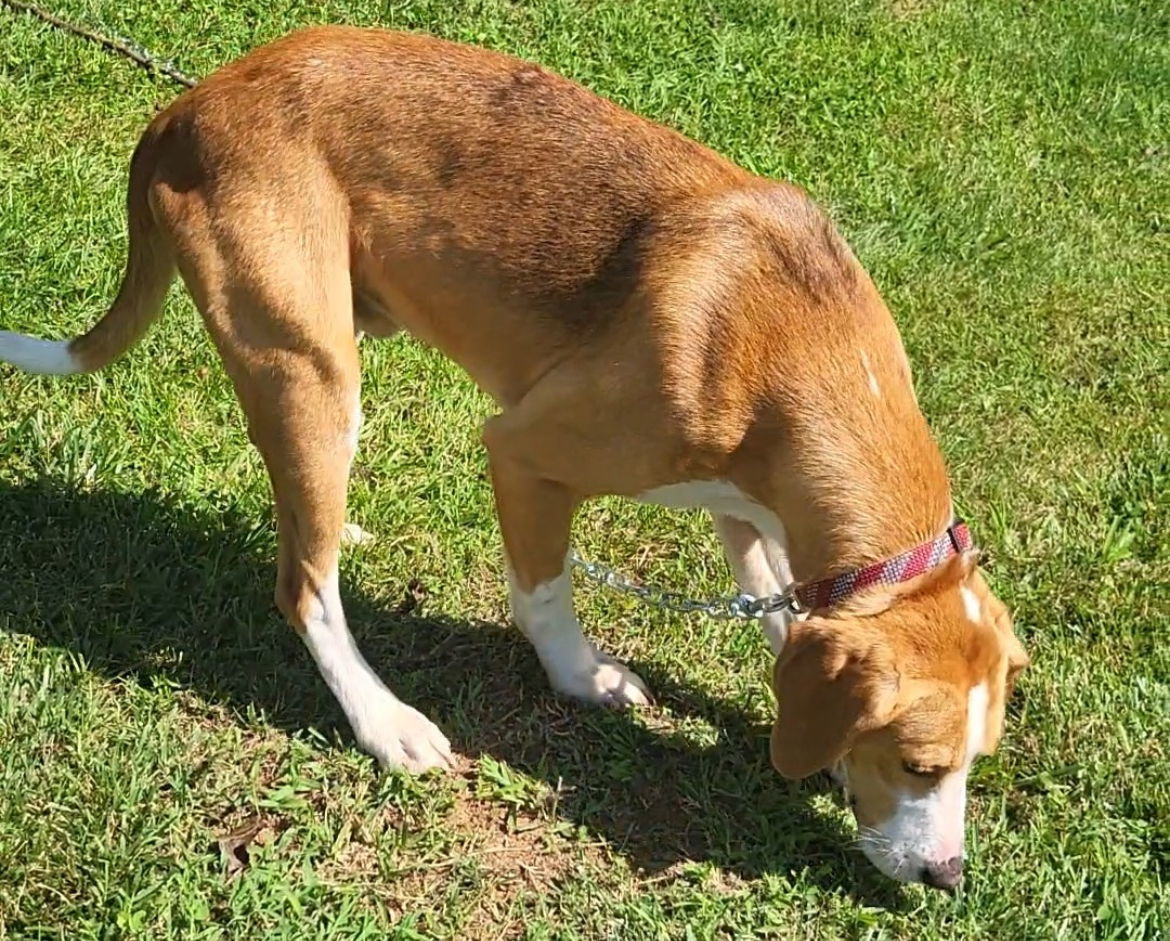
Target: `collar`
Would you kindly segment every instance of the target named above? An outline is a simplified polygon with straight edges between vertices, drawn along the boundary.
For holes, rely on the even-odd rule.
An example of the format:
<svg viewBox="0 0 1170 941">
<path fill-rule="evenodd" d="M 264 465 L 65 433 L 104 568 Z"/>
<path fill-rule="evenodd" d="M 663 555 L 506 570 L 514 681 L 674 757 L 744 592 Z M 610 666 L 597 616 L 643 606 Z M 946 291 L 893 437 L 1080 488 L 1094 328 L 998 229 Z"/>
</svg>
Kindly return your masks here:
<svg viewBox="0 0 1170 941">
<path fill-rule="evenodd" d="M 962 520 L 957 520 L 938 537 L 890 558 L 849 572 L 797 586 L 791 593 L 802 609 L 810 611 L 837 605 L 863 589 L 876 585 L 890 585 L 908 581 L 940 565 L 952 556 L 972 549 L 975 543 L 967 526 Z"/>
</svg>

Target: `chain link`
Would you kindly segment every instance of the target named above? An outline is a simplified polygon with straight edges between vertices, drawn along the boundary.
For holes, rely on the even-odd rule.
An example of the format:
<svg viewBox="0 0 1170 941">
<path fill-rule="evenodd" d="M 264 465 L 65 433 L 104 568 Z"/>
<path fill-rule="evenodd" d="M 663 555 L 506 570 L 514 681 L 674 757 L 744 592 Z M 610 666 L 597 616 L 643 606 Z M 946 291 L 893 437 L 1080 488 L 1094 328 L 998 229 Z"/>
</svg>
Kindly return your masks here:
<svg viewBox="0 0 1170 941">
<path fill-rule="evenodd" d="M 681 594 L 657 587 L 644 585 L 634 582 L 612 569 L 599 563 L 586 561 L 574 552 L 570 554 L 570 564 L 583 573 L 587 579 L 617 592 L 631 596 L 651 607 L 681 613 L 701 613 L 718 620 L 758 620 L 771 613 L 786 611 L 796 614 L 801 612 L 801 607 L 791 591 L 759 598 L 749 594 L 716 597 L 703 600 L 691 599 Z"/>
</svg>

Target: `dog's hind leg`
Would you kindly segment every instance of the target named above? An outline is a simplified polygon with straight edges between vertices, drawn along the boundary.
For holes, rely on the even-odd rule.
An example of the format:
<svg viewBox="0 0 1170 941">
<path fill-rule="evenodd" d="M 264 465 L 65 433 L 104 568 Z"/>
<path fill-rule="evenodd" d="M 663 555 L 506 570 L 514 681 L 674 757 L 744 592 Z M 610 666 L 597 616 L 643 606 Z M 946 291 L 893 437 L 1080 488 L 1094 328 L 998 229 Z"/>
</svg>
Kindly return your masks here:
<svg viewBox="0 0 1170 941">
<path fill-rule="evenodd" d="M 276 603 L 306 644 L 326 682 L 346 714 L 359 744 L 387 767 L 418 771 L 450 765 L 450 745 L 440 730 L 423 715 L 400 700 L 382 682 L 361 654 L 347 625 L 338 587 L 338 555 L 344 522 L 347 483 L 360 423 L 358 359 L 353 327 L 352 297 L 341 222 L 329 231 L 329 205 L 288 206 L 289 216 L 265 225 L 266 213 L 245 214 L 238 203 L 215 213 L 216 226 L 201 226 L 202 205 L 189 206 L 176 230 L 180 268 L 218 348 L 247 417 L 250 438 L 261 452 L 271 479 L 277 509 L 279 550 Z"/>
</svg>

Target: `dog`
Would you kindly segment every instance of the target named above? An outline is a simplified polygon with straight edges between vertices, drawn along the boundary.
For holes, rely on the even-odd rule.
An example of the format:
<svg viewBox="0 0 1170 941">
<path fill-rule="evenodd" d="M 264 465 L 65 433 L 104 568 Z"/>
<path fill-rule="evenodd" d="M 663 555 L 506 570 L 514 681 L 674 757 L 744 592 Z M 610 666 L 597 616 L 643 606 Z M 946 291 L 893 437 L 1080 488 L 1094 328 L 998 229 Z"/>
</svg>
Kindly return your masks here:
<svg viewBox="0 0 1170 941">
<path fill-rule="evenodd" d="M 558 692 L 588 702 L 623 708 L 650 701 L 642 679 L 588 642 L 573 609 L 568 562 L 571 518 L 582 501 L 604 494 L 710 511 L 742 591 L 762 598 L 794 587 L 803 605 L 770 612 L 762 622 L 773 652 L 778 711 L 771 738 L 772 764 L 788 779 L 838 767 L 847 785 L 865 853 L 887 876 L 952 889 L 962 876 L 966 779 L 973 760 L 996 749 L 1014 679 L 1028 661 L 1004 605 L 987 589 L 967 529 L 955 520 L 945 463 L 918 407 L 900 335 L 876 288 L 825 214 L 798 187 L 754 176 L 703 146 L 527 61 L 418 34 L 327 26 L 296 32 L 231 63 L 182 95 L 150 122 L 131 159 L 128 192 L 128 258 L 121 288 L 105 316 L 85 335 L 63 342 L 0 332 L 0 359 L 36 373 L 97 371 L 133 346 L 156 318 L 177 270 L 186 284 L 225 365 L 273 484 L 278 528 L 277 606 L 305 642 L 362 746 L 387 767 L 417 772 L 450 766 L 451 744 L 431 721 L 395 696 L 364 660 L 347 626 L 337 586 L 348 477 L 361 423 L 357 338 L 406 331 L 454 359 L 500 407 L 482 428 L 505 551 L 512 612 Z"/>
</svg>

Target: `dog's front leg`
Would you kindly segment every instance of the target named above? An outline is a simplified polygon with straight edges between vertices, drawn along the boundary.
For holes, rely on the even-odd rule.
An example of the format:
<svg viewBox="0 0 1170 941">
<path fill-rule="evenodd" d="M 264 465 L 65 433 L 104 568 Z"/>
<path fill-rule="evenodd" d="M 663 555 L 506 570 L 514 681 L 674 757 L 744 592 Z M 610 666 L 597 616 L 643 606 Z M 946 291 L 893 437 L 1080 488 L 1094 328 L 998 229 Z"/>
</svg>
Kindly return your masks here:
<svg viewBox="0 0 1170 941">
<path fill-rule="evenodd" d="M 651 700 L 645 684 L 633 671 L 601 652 L 586 639 L 573 609 L 571 580 L 567 560 L 571 520 L 577 501 L 564 485 L 538 477 L 506 455 L 498 437 L 485 436 L 489 444 L 493 485 L 507 559 L 511 606 L 514 619 L 534 647 L 553 687 L 567 696 L 609 706 L 644 704 Z"/>
<path fill-rule="evenodd" d="M 752 524 L 729 516 L 713 514 L 714 526 L 723 544 L 726 556 L 742 591 L 759 598 L 783 592 L 793 581 L 780 545 L 771 545 Z M 764 615 L 761 625 L 773 653 L 778 656 L 784 647 L 793 615 L 785 610 Z"/>
</svg>

